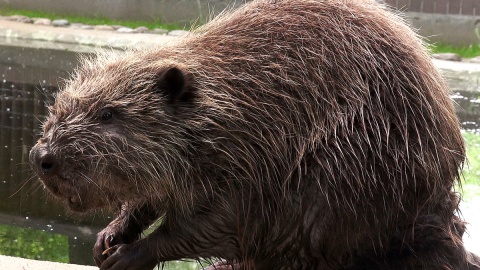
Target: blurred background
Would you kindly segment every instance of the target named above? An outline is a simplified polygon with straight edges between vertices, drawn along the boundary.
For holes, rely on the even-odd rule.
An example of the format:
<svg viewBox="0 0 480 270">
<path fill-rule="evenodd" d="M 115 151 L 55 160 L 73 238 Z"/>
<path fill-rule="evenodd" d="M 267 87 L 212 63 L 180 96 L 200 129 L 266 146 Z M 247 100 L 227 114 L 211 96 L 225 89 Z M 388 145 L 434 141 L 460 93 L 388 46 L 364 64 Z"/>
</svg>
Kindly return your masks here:
<svg viewBox="0 0 480 270">
<path fill-rule="evenodd" d="M 145 41 L 162 43 L 182 35 L 188 30 L 204 23 L 224 9 L 237 7 L 245 1 L 161 0 L 140 0 L 136 1 L 118 0 L 92 1 L 66 0 L 62 1 L 44 0 L 0 0 L 0 254 L 32 259 L 88 265 L 93 265 L 91 251 L 96 233 L 111 220 L 110 213 L 100 212 L 81 217 L 67 212 L 65 208 L 46 193 L 30 170 L 28 163 L 28 151 L 35 144 L 40 132 L 39 125 L 45 114 L 45 104 L 52 103 L 52 94 L 56 92 L 78 63 L 79 54 L 89 54 L 101 48 L 110 48 L 121 50 Z M 464 169 L 464 185 L 455 188 L 462 194 L 461 214 L 469 221 L 469 234 L 463 239 L 470 250 L 480 254 L 480 218 L 477 214 L 480 210 L 480 137 L 479 133 L 480 117 L 480 45 L 480 0 L 385 0 L 384 2 L 407 20 L 427 42 L 435 62 L 448 81 L 467 145 L 469 162 Z M 166 269 L 197 269 L 201 266 L 194 262 L 175 262 L 168 265 Z"/>
</svg>

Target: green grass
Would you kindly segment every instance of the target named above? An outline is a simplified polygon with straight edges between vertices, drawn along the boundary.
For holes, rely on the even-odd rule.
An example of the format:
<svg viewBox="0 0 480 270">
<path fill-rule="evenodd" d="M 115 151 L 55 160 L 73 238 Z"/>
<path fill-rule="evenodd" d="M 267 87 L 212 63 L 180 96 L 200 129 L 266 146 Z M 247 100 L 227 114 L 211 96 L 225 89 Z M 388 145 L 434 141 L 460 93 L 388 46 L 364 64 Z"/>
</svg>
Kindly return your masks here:
<svg viewBox="0 0 480 270">
<path fill-rule="evenodd" d="M 81 23 L 91 25 L 121 25 L 126 27 L 135 28 L 140 26 L 144 26 L 150 29 L 158 28 L 170 30 L 181 29 L 185 28 L 175 24 L 165 24 L 160 22 L 138 21 L 123 21 L 100 17 L 89 17 L 73 15 L 65 14 L 59 14 L 47 12 L 39 11 L 27 10 L 5 9 L 0 9 L 0 15 L 4 16 L 17 15 L 21 15 L 26 16 L 32 18 L 46 18 L 54 20 L 55 19 L 66 19 L 72 23 Z"/>
<path fill-rule="evenodd" d="M 68 238 L 62 235 L 41 231 L 5 225 L 0 225 L 0 254 L 31 259 L 69 263 L 69 248 Z"/>
<path fill-rule="evenodd" d="M 463 136 L 465 140 L 467 149 L 467 163 L 464 168 L 463 173 L 464 180 L 462 184 L 462 190 L 463 195 L 466 200 L 475 196 L 480 196 L 480 135 L 475 133 L 467 132 L 463 132 Z"/>
<path fill-rule="evenodd" d="M 459 55 L 463 58 L 472 58 L 478 56 L 480 56 L 480 44 L 473 44 L 469 46 L 460 47 L 437 43 L 438 44 L 432 44 L 431 43 L 430 48 L 433 53 L 455 53 Z"/>
</svg>

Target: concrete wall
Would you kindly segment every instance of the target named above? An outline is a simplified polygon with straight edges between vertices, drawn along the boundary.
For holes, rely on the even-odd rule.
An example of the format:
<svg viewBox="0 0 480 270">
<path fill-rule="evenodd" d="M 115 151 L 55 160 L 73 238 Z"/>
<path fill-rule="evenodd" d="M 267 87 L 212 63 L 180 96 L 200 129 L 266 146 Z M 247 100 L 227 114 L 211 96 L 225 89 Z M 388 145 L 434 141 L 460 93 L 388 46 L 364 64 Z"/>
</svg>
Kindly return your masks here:
<svg viewBox="0 0 480 270">
<path fill-rule="evenodd" d="M 412 23 L 414 27 L 418 29 L 419 33 L 423 36 L 434 42 L 440 42 L 460 46 L 467 46 L 471 44 L 478 44 L 480 41 L 478 34 L 480 25 L 480 0 L 384 0 L 384 2 L 394 8 L 405 12 L 407 16 Z"/>
<path fill-rule="evenodd" d="M 458 15 L 434 14 L 415 12 L 406 12 L 406 16 L 408 19 L 417 30 L 420 35 L 427 38 L 430 42 L 437 42 L 459 46 L 467 46 L 473 44 L 480 44 L 480 16 L 464 15 Z"/>
<path fill-rule="evenodd" d="M 383 0 L 388 4 L 404 11 L 416 12 L 429 13 L 444 14 L 459 15 L 480 15 L 480 0 Z"/>
<path fill-rule="evenodd" d="M 125 20 L 138 20 L 157 21 L 169 23 L 178 23 L 181 25 L 198 19 L 202 22 L 206 21 L 212 14 L 217 14 L 221 11 L 230 6 L 238 6 L 246 1 L 244 0 L 161 0 L 60 0 L 0 0 L 0 8 L 8 8 L 37 10 L 65 14 L 81 15 L 90 17 L 94 16 Z"/>
</svg>

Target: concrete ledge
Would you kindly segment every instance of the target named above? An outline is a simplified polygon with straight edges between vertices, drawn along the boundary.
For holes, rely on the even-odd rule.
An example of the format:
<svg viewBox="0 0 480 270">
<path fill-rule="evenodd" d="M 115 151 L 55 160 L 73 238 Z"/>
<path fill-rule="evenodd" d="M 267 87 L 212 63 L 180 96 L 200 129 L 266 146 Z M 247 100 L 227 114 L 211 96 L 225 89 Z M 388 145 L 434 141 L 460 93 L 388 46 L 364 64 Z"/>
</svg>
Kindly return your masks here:
<svg viewBox="0 0 480 270">
<path fill-rule="evenodd" d="M 51 262 L 32 260 L 14 257 L 0 255 L 0 263 L 2 270 L 44 270 L 48 269 L 63 270 L 98 270 L 98 267 L 88 266 L 84 266 Z"/>
<path fill-rule="evenodd" d="M 449 61 L 443 60 L 433 59 L 433 61 L 436 67 L 443 70 L 450 70 L 455 71 L 473 73 L 480 73 L 480 63 L 463 62 L 455 61 Z"/>
<path fill-rule="evenodd" d="M 147 43 L 150 44 L 161 44 L 175 39 L 176 37 L 164 35 L 152 34 L 124 33 L 119 33 L 110 31 L 94 30 L 88 30 L 65 28 L 46 26 L 28 24 L 4 20 L 0 20 L 0 37 L 4 37 L 7 41 L 22 40 L 49 41 L 58 44 L 68 44 L 78 46 L 80 51 L 86 50 L 88 48 L 80 48 L 85 46 L 96 47 L 107 47 L 121 49 Z"/>
</svg>

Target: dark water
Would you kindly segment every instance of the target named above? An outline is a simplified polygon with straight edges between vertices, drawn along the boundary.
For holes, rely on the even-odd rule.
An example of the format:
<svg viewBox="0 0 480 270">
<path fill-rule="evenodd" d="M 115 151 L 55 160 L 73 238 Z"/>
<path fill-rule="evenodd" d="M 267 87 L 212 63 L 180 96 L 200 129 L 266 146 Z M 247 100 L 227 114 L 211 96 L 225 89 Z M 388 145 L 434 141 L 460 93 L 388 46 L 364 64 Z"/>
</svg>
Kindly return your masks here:
<svg viewBox="0 0 480 270">
<path fill-rule="evenodd" d="M 105 213 L 82 217 L 67 214 L 63 206 L 48 196 L 30 170 L 28 163 L 28 151 L 38 138 L 40 121 L 46 113 L 45 105 L 52 102 L 52 94 L 78 63 L 77 53 L 55 49 L 36 49 L 35 46 L 25 47 L 5 45 L 0 45 L 0 203 L 0 225 L 8 225 L 14 228 L 25 228 L 32 229 L 34 236 L 36 231 L 43 231 L 63 235 L 68 241 L 68 261 L 77 264 L 92 264 L 91 249 L 94 243 L 95 233 L 106 224 L 110 217 Z M 457 103 L 457 113 L 461 120 L 463 128 L 469 130 L 478 130 L 480 126 L 480 92 L 468 92 L 455 88 L 452 97 Z M 48 255 L 40 254 L 35 258 L 46 259 Z M 6 254 L 27 257 L 27 254 Z M 0 244 L 0 254 L 4 254 Z"/>
<path fill-rule="evenodd" d="M 480 128 L 480 92 L 473 92 L 463 91 L 457 90 L 452 93 L 451 97 L 455 102 L 456 112 L 461 122 L 462 128 L 465 130 L 471 130 L 477 132 Z"/>
</svg>

